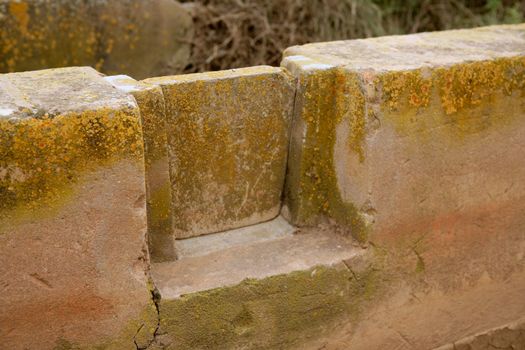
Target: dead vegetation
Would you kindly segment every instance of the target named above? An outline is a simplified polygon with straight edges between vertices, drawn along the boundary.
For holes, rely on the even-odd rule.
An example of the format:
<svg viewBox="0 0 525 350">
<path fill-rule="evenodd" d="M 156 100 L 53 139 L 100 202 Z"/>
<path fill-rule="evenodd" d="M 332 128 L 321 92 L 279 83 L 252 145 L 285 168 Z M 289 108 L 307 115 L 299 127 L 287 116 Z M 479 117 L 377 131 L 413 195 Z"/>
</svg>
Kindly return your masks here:
<svg viewBox="0 0 525 350">
<path fill-rule="evenodd" d="M 282 51 L 289 46 L 311 42 L 347 39 L 458 28 L 504 23 L 518 23 L 522 21 L 525 13 L 525 0 L 342 0 L 203 0 L 199 1 L 185 1 L 185 5 L 191 10 L 195 24 L 195 35 L 192 45 L 191 64 L 186 67 L 186 72 L 196 72 L 234 68 L 263 64 L 278 65 L 281 58 Z"/>
</svg>

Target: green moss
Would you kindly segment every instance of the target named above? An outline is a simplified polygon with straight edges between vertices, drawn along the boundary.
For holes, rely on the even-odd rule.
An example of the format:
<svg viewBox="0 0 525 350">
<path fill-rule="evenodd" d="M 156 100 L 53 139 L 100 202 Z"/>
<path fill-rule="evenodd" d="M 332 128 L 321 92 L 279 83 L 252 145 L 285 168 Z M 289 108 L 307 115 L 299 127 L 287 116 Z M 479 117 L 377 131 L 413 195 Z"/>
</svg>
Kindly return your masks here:
<svg viewBox="0 0 525 350">
<path fill-rule="evenodd" d="M 367 270 L 357 277 L 344 267 L 318 267 L 311 270 L 291 273 L 259 280 L 246 280 L 237 286 L 217 289 L 206 292 L 187 295 L 174 300 L 162 301 L 160 308 L 161 320 L 161 333 L 166 333 L 171 342 L 167 349 L 226 349 L 239 348 L 262 349 L 290 348 L 301 344 L 309 338 L 316 338 L 342 320 L 348 320 L 358 316 L 363 302 L 374 296 L 378 289 L 378 274 L 371 270 Z"/>
<path fill-rule="evenodd" d="M 15 219 L 28 214 L 35 215 L 37 209 L 59 206 L 69 195 L 72 187 L 78 181 L 83 173 L 125 158 L 140 159 L 143 151 L 140 122 L 137 117 L 121 111 L 99 110 L 73 114 L 22 119 L 15 121 L 0 119 L 0 199 L 0 219 L 10 218 Z"/>
<path fill-rule="evenodd" d="M 351 129 L 347 144 L 350 151 L 358 154 L 360 161 L 364 161 L 364 153 L 363 146 L 366 129 L 366 121 L 367 115 L 365 95 L 362 90 L 360 78 L 357 74 L 340 69 L 334 69 L 326 71 L 319 71 L 302 76 L 300 80 L 300 91 L 304 92 L 301 98 L 301 114 L 306 130 L 306 135 L 302 144 L 292 146 L 290 158 L 292 163 L 300 166 L 290 166 L 287 189 L 287 201 L 292 213 L 292 218 L 294 222 L 307 225 L 315 223 L 319 215 L 324 215 L 351 229 L 353 236 L 360 241 L 367 241 L 367 227 L 358 210 L 353 204 L 344 202 L 339 191 L 335 169 L 334 150 L 336 139 L 336 127 L 346 119 Z"/>
</svg>

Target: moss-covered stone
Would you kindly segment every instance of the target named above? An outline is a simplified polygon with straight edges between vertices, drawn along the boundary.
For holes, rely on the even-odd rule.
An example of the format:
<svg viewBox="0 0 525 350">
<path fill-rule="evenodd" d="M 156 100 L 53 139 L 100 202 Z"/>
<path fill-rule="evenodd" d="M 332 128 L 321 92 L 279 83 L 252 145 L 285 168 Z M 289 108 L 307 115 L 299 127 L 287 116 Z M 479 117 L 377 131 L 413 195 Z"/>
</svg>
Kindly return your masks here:
<svg viewBox="0 0 525 350">
<path fill-rule="evenodd" d="M 517 25 L 467 30 L 306 45 L 287 49 L 283 63 L 299 80 L 285 193 L 285 202 L 292 222 L 297 225 L 311 225 L 326 218 L 350 229 L 356 238 L 363 241 L 372 233 L 396 230 L 393 223 L 399 220 L 407 220 L 402 230 L 416 230 L 408 227 L 411 218 L 420 216 L 426 204 L 431 215 L 436 215 L 436 207 L 445 208 L 453 202 L 467 200 L 451 195 L 446 204 L 425 203 L 433 185 L 424 181 L 439 181 L 441 171 L 443 176 L 453 174 L 464 188 L 468 187 L 459 176 L 464 170 L 445 164 L 466 156 L 460 149 L 464 146 L 478 162 L 483 159 L 482 150 L 476 148 L 483 140 L 520 123 L 523 113 L 525 71 L 523 50 L 525 26 Z M 406 170 L 424 157 L 431 159 L 410 171 Z M 509 147 L 520 149 L 517 141 L 509 140 Z M 418 228 L 422 235 L 432 227 Z"/>
<path fill-rule="evenodd" d="M 343 264 L 332 267 L 319 267 L 306 271 L 301 271 L 259 280 L 247 280 L 236 286 L 217 289 L 183 296 L 173 300 L 162 300 L 160 306 L 160 334 L 164 334 L 167 349 L 287 349 L 295 347 L 328 331 L 341 320 L 348 321 L 359 315 L 363 302 L 371 298 L 379 289 L 379 273 L 370 269 L 358 276 L 353 274 Z"/>
<path fill-rule="evenodd" d="M 341 197 L 336 178 L 334 150 L 336 139 L 336 128 L 344 121 L 349 123 L 352 131 L 349 138 L 345 143 L 360 159 L 364 159 L 363 145 L 365 133 L 365 122 L 369 112 L 365 107 L 365 97 L 359 75 L 334 68 L 332 69 L 307 72 L 300 74 L 296 110 L 300 121 L 295 120 L 305 132 L 293 133 L 288 170 L 286 194 L 287 203 L 293 223 L 311 225 L 316 223 L 320 215 L 331 217 L 351 228 L 352 234 L 360 241 L 365 241 L 367 234 L 366 224 L 353 203 L 345 203 Z"/>
<path fill-rule="evenodd" d="M 181 238 L 239 227 L 269 220 L 278 215 L 284 179 L 293 94 L 289 78 L 281 69 L 268 67 L 255 67 L 229 71 L 150 79 L 144 82 L 162 86 L 166 101 L 167 111 L 172 197 L 173 223 L 177 237 Z"/>
<path fill-rule="evenodd" d="M 193 26 L 191 18 L 185 8 L 175 1 L 165 0 L 139 1 L 120 0 L 106 1 L 60 0 L 56 1 L 36 0 L 0 0 L 0 72 L 11 72 L 60 67 L 88 65 L 109 74 L 127 73 L 137 78 L 143 78 L 182 70 L 186 65 L 189 58 L 190 40 L 193 33 Z"/>
<path fill-rule="evenodd" d="M 36 100 L 32 100 L 31 91 L 23 90 L 31 86 L 32 78 L 41 75 L 42 80 L 47 82 L 49 90 L 53 92 L 53 71 L 47 73 L 25 73 L 2 76 L 2 80 L 12 83 L 18 92 L 8 89 L 0 103 L 13 104 L 10 93 L 26 96 L 23 101 L 31 101 L 28 107 L 24 105 L 5 109 L 11 113 L 0 117 L 0 199 L 0 220 L 15 220 L 30 214 L 44 213 L 62 204 L 65 199 L 69 197 L 74 186 L 79 180 L 82 174 L 124 159 L 132 159 L 138 164 L 142 164 L 143 146 L 141 124 L 137 111 L 126 102 L 117 108 L 95 104 L 93 109 L 61 111 L 59 105 L 49 106 L 51 112 L 46 112 L 45 106 L 36 101 L 42 101 L 41 91 L 35 93 Z M 77 78 L 84 78 L 77 73 L 73 73 L 73 69 L 70 74 Z M 55 83 L 65 87 L 68 80 Z M 57 70 L 58 79 L 63 78 Z"/>
</svg>

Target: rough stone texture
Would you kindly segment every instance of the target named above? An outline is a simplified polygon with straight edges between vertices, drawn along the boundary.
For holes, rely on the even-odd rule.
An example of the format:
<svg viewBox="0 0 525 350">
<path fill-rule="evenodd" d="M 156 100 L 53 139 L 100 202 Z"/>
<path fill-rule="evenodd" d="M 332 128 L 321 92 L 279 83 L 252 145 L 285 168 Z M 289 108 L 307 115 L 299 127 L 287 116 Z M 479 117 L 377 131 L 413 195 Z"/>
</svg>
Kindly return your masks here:
<svg viewBox="0 0 525 350">
<path fill-rule="evenodd" d="M 158 86 L 141 83 L 127 76 L 119 75 L 104 78 L 115 87 L 126 93 L 131 93 L 135 98 L 140 110 L 144 140 L 146 169 L 146 182 L 149 250 L 152 261 L 157 262 L 175 260 L 176 256 L 172 231 L 171 198 L 167 144 L 165 110 L 165 103 L 162 89 Z"/>
<path fill-rule="evenodd" d="M 351 270 L 354 261 L 364 259 L 365 251 L 354 245 L 352 241 L 337 234 L 318 231 L 292 235 L 269 241 L 258 241 L 228 248 L 202 256 L 189 257 L 170 263 L 153 264 L 151 274 L 162 298 L 159 304 L 160 325 L 156 341 L 157 349 L 291 349 L 330 331 L 334 323 L 352 320 L 360 313 L 363 303 L 378 292 L 379 273 L 368 266 L 360 271 Z"/>
<path fill-rule="evenodd" d="M 108 349 L 135 349 L 135 342 L 143 345 L 150 342 L 158 319 L 146 278 L 146 208 L 142 133 L 138 107 L 132 97 L 116 90 L 91 68 L 67 68 L 62 69 L 0 75 L 0 342 L 5 349 L 64 349 L 72 346 L 85 347 L 98 345 Z"/>
<path fill-rule="evenodd" d="M 266 221 L 276 217 L 280 209 L 280 199 L 284 180 L 293 94 L 289 77 L 279 68 L 262 66 L 226 71 L 149 79 L 144 82 L 162 86 L 166 102 L 168 126 L 168 139 L 172 188 L 172 204 L 174 232 L 180 238 L 216 232 Z"/>
<path fill-rule="evenodd" d="M 460 258 L 462 249 L 473 248 L 486 240 L 502 240 L 510 246 L 525 239 L 525 224 L 522 214 L 525 210 L 525 162 L 523 156 L 525 149 L 525 25 L 516 25 L 341 42 L 314 44 L 291 48 L 286 51 L 283 64 L 299 78 L 290 155 L 286 213 L 296 225 L 310 225 L 324 215 L 347 227 L 361 240 L 384 241 L 413 245 L 416 255 L 426 253 L 429 259 Z"/>
<path fill-rule="evenodd" d="M 525 319 L 522 319 L 511 324 L 474 335 L 448 345 L 442 346 L 434 350 L 493 350 L 491 349 L 521 350 L 525 349 Z"/>
<path fill-rule="evenodd" d="M 193 34 L 193 25 L 191 17 L 181 4 L 172 0 L 150 0 L 144 1 L 122 0 L 101 1 L 63 0 L 54 1 L 40 0 L 0 0 L 0 72 L 9 72 L 68 66 L 89 65 L 108 74 L 128 74 L 138 79 L 177 72 L 188 64 L 190 51 L 190 40 Z"/>
</svg>

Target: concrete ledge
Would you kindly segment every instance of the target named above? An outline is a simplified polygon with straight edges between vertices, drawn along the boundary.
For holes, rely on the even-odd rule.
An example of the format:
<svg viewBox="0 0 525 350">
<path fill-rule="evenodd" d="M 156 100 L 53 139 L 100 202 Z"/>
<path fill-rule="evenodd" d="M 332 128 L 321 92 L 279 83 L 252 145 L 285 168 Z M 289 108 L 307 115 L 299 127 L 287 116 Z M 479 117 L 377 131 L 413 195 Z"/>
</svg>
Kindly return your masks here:
<svg viewBox="0 0 525 350">
<path fill-rule="evenodd" d="M 207 348 L 220 349 L 243 348 L 289 348 L 293 345 L 299 345 L 330 330 L 330 325 L 346 317 L 357 316 L 360 304 L 374 293 L 375 273 L 368 268 L 356 272 L 349 269 L 356 261 L 363 259 L 364 251 L 347 238 L 331 233 L 317 230 L 311 232 L 288 234 L 272 240 L 260 240 L 254 237 L 252 242 L 234 243 L 230 247 L 204 255 L 183 258 L 176 262 L 152 264 L 151 274 L 161 297 L 159 305 L 160 323 L 157 340 L 160 349 L 194 349 Z M 205 239 L 207 237 L 191 238 L 191 240 Z"/>
</svg>

